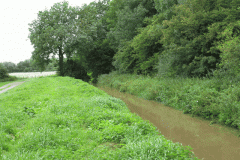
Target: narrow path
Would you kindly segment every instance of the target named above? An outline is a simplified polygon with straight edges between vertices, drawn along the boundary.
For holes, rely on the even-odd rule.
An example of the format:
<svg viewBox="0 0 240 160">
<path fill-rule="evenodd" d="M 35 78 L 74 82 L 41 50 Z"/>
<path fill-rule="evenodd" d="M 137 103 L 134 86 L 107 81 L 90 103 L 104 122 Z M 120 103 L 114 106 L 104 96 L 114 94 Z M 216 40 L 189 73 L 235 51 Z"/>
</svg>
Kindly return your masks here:
<svg viewBox="0 0 240 160">
<path fill-rule="evenodd" d="M 240 160 L 240 138 L 239 138 L 229 131 L 229 128 L 216 124 L 209 126 L 209 121 L 199 119 L 199 118 L 192 117 L 170 107 L 165 106 L 157 102 L 145 100 L 129 94 L 120 92 L 114 89 L 103 87 L 97 87 L 110 95 L 114 97 L 122 99 L 127 105 L 131 112 L 136 113 L 144 119 L 149 121 L 156 126 L 161 133 L 168 139 L 172 140 L 173 142 L 177 142 L 182 143 L 183 146 L 191 146 L 195 155 L 200 159 L 209 160 Z"/>
<path fill-rule="evenodd" d="M 15 82 L 7 84 L 1 87 L 0 88 L 0 94 L 5 92 L 8 91 L 8 90 L 13 88 L 25 82 L 25 81 L 21 82 Z M 9 86 L 10 86 L 10 87 L 9 88 Z M 1 91 L 1 89 L 2 89 L 2 90 Z"/>
</svg>

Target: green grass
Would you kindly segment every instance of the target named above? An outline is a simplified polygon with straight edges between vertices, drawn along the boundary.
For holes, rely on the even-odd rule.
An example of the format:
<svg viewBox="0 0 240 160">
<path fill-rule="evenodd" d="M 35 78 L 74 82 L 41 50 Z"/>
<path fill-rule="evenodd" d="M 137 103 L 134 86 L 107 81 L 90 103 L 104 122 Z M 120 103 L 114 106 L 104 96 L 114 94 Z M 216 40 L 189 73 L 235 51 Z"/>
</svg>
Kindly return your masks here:
<svg viewBox="0 0 240 160">
<path fill-rule="evenodd" d="M 1 87 L 7 84 L 12 83 L 14 83 L 12 81 L 9 81 L 5 82 L 0 82 L 0 87 Z"/>
<path fill-rule="evenodd" d="M 142 120 L 140 117 L 130 112 L 122 100 L 111 97 L 104 92 L 85 82 L 68 77 L 60 77 L 52 76 L 50 77 L 34 78 L 0 95 L 0 159 L 22 159 L 26 160 L 39 159 L 117 159 L 121 160 L 124 159 L 196 159 L 191 151 L 191 147 L 183 147 L 181 144 L 173 142 L 164 138 L 164 136 L 159 134 L 155 127 L 147 121 Z"/>
<path fill-rule="evenodd" d="M 5 89 L 10 87 L 11 85 L 8 86 L 1 89 L 0 90 L 1 91 Z"/>
<path fill-rule="evenodd" d="M 172 78 L 154 77 L 142 76 L 127 74 L 118 74 L 117 72 L 113 72 L 107 75 L 101 75 L 98 79 L 98 86 L 108 86 L 117 89 L 122 92 L 126 92 L 148 100 L 154 100 L 179 110 L 183 111 L 183 113 L 190 114 L 193 116 L 197 116 L 202 117 L 206 119 L 211 120 L 211 124 L 216 122 L 225 125 L 229 126 L 236 129 L 240 129 L 240 83 L 231 81 L 227 78 L 223 79 L 214 78 L 210 79 L 188 78 Z"/>
</svg>

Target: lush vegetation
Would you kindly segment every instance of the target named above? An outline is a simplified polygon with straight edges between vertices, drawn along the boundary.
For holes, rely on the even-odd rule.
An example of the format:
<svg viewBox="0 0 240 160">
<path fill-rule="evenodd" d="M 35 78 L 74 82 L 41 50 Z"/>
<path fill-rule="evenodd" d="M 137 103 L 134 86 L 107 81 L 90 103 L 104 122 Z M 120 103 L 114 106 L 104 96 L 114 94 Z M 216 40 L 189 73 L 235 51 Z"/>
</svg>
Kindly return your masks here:
<svg viewBox="0 0 240 160">
<path fill-rule="evenodd" d="M 68 77 L 64 77 L 48 76 L 50 77 L 34 78 L 11 90 L 0 95 L 0 110 L 1 114 L 0 119 L 0 151 L 1 159 L 71 159 L 153 159 L 197 159 L 190 150 L 190 146 L 184 147 L 178 143 L 174 143 L 158 133 L 155 127 L 147 121 L 142 120 L 140 117 L 130 112 L 123 101 L 112 97 L 108 95 L 104 92 L 85 82 Z"/>
<path fill-rule="evenodd" d="M 36 20 L 29 24 L 29 38 L 35 49 L 32 53 L 32 61 L 43 71 L 49 63 L 53 63 L 60 76 L 69 76 L 86 81 L 112 86 L 148 99 L 153 99 L 188 113 L 210 119 L 214 122 L 219 122 L 238 129 L 240 124 L 239 103 L 239 94 L 240 67 L 239 63 L 240 33 L 240 0 L 110 0 L 104 0 L 79 7 L 70 7 L 66 1 L 54 4 L 50 10 L 40 11 Z M 50 55 L 57 55 L 56 59 Z"/>
<path fill-rule="evenodd" d="M 159 102 L 192 115 L 193 116 L 199 116 L 211 120 L 210 124 L 214 123 L 218 123 L 232 127 L 240 130 L 240 86 L 239 81 L 234 83 L 229 80 L 231 79 L 205 78 L 168 78 L 156 77 L 152 78 L 148 76 L 143 76 L 128 74 L 120 74 L 116 72 L 106 75 L 101 75 L 98 81 L 98 86 L 108 86 L 117 89 L 122 92 L 126 92 L 148 100 L 155 100 Z"/>
<path fill-rule="evenodd" d="M 31 59 L 28 60 L 22 61 L 20 61 L 20 62 L 16 64 L 12 62 L 6 62 L 0 63 L 2 65 L 3 65 L 7 72 L 7 73 L 20 72 L 39 72 L 43 71 L 37 64 L 35 60 Z M 57 59 L 53 58 L 50 61 L 50 63 L 46 65 L 44 70 L 47 71 L 56 71 L 57 69 Z"/>
<path fill-rule="evenodd" d="M 50 63 L 50 55 L 57 55 L 59 76 L 71 76 L 77 78 L 88 79 L 84 73 L 77 77 L 74 69 L 69 69 L 72 64 L 66 61 L 71 61 L 75 63 L 81 68 L 79 72 L 86 73 L 91 73 L 91 77 L 97 83 L 97 77 L 102 74 L 106 74 L 116 70 L 122 73 L 141 74 L 153 76 L 158 75 L 168 77 L 202 77 L 218 75 L 233 77 L 234 78 L 239 75 L 240 66 L 238 65 L 239 53 L 240 9 L 240 0 L 151 0 L 104 0 L 77 7 L 70 7 L 66 1 L 54 4 L 50 10 L 40 11 L 38 15 L 38 19 L 29 24 L 30 40 L 35 49 L 32 54 L 32 58 L 40 68 L 44 69 L 46 65 Z M 68 72 L 63 70 L 68 67 Z"/>
<path fill-rule="evenodd" d="M 36 20 L 29 24 L 29 38 L 34 48 L 31 59 L 20 63 L 16 65 L 10 62 L 0 63 L 0 87 L 4 81 L 16 80 L 16 77 L 8 76 L 9 72 L 26 72 L 31 71 L 58 70 L 58 75 L 71 77 L 57 77 L 35 78 L 28 82 L 1 95 L 0 100 L 0 138 L 0 151 L 1 159 L 74 159 L 78 158 L 87 159 L 156 159 L 160 157 L 164 159 L 189 159 L 193 156 L 189 149 L 165 139 L 162 135 L 158 135 L 156 128 L 136 115 L 130 113 L 124 103 L 118 99 L 110 97 L 105 93 L 82 81 L 71 78 L 72 77 L 86 81 L 113 87 L 123 92 L 127 92 L 149 100 L 155 100 L 162 103 L 190 114 L 208 119 L 213 123 L 219 123 L 240 129 L 240 87 L 239 83 L 240 77 L 239 53 L 240 43 L 240 0 L 104 0 L 79 7 L 70 7 L 66 1 L 54 4 L 50 10 L 40 11 Z"/>
<path fill-rule="evenodd" d="M 0 82 L 9 81 L 13 81 L 18 79 L 14 76 L 9 76 L 9 75 L 6 68 L 5 67 L 5 66 L 0 63 Z"/>
<path fill-rule="evenodd" d="M 0 66 L 0 79 L 8 78 L 9 76 L 6 69 L 5 68 L 1 63 Z"/>
</svg>

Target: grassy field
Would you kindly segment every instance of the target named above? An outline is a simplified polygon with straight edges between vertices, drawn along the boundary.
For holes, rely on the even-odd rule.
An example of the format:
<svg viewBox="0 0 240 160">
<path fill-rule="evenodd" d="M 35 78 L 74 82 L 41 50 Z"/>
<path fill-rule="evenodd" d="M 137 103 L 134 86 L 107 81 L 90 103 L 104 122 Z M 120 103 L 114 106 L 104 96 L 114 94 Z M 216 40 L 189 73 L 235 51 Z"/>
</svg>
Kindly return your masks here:
<svg viewBox="0 0 240 160">
<path fill-rule="evenodd" d="M 34 78 L 42 76 L 47 76 L 56 74 L 56 71 L 45 71 L 43 72 L 23 72 L 9 73 L 10 76 L 15 76 L 19 78 L 21 77 L 22 78 Z"/>
<path fill-rule="evenodd" d="M 7 84 L 15 82 L 19 82 L 29 79 L 41 77 L 46 76 L 54 75 L 57 73 L 54 71 L 50 71 L 48 72 L 21 72 L 13 73 L 9 73 L 10 77 L 11 78 L 1 79 L 0 82 L 0 87 L 1 87 Z"/>
<path fill-rule="evenodd" d="M 122 159 L 197 159 L 191 151 L 191 146 L 184 147 L 180 144 L 166 139 L 156 129 L 153 125 L 148 122 L 143 120 L 138 116 L 130 112 L 122 100 L 111 97 L 104 92 L 85 82 L 68 77 L 63 77 L 49 76 L 51 77 L 33 78 L 19 86 L 12 89 L 7 92 L 0 95 L 0 151 L 1 159 L 22 159 L 26 160 L 39 159 Z"/>
</svg>

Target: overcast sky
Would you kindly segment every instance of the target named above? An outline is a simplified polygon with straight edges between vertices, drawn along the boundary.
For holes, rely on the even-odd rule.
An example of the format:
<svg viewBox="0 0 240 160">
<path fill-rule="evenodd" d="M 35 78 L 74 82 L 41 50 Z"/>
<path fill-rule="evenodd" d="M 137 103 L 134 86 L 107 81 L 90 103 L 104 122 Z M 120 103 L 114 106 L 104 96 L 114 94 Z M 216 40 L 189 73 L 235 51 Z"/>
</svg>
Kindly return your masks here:
<svg viewBox="0 0 240 160">
<path fill-rule="evenodd" d="M 37 19 L 37 15 L 39 11 L 43 11 L 45 8 L 49 10 L 55 3 L 61 2 L 64 0 L 6 0 L 1 3 L 0 8 L 0 27 L 1 25 L 0 34 L 1 39 L 0 48 L 0 62 L 12 62 L 16 64 L 27 59 L 30 59 L 32 50 L 34 50 L 28 38 L 29 32 L 28 27 L 28 23 L 32 23 L 33 20 Z M 88 4 L 94 1 L 99 1 L 97 0 L 65 0 L 68 1 L 70 6 L 77 6 L 81 7 L 84 4 Z"/>
</svg>

